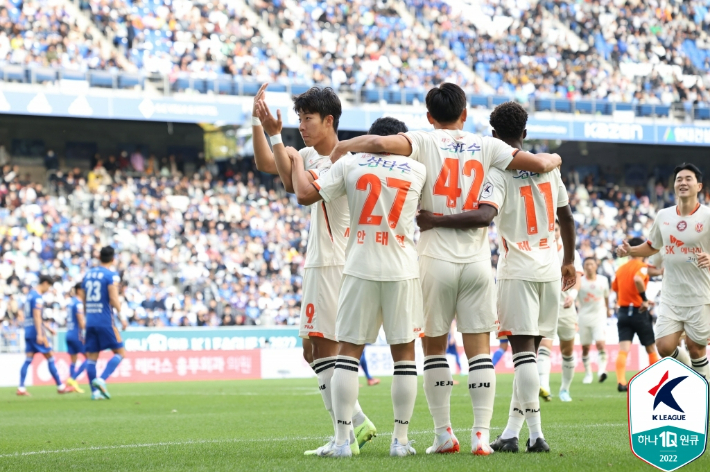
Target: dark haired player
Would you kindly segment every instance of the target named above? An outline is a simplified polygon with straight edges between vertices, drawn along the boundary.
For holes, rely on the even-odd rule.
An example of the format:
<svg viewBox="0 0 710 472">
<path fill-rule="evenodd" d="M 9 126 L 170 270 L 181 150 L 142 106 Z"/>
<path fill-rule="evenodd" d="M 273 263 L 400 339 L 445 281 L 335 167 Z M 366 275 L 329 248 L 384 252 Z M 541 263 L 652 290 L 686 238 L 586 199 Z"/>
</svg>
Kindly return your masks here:
<svg viewBox="0 0 710 472">
<path fill-rule="evenodd" d="M 61 381 L 55 363 L 51 346 L 46 336 L 42 316 L 44 305 L 42 296 L 52 287 L 53 279 L 49 276 L 41 274 L 38 286 L 30 291 L 26 299 L 24 307 L 24 314 L 19 314 L 18 321 L 23 322 L 25 335 L 26 359 L 22 366 L 20 374 L 20 384 L 17 391 L 17 396 L 30 396 L 25 387 L 26 376 L 35 354 L 40 353 L 46 358 L 49 371 L 56 383 L 58 393 L 62 394 L 76 391 L 73 387 L 64 385 Z"/>
<path fill-rule="evenodd" d="M 345 260 L 345 249 L 349 233 L 349 210 L 346 196 L 326 202 L 322 201 L 310 205 L 311 216 L 304 273 L 299 335 L 304 339 L 304 357 L 316 373 L 325 407 L 334 422 L 334 416 L 331 395 L 331 381 L 338 349 L 335 333 L 335 323 L 338 299 Z M 337 130 L 342 110 L 341 103 L 336 93 L 330 88 L 313 87 L 303 94 L 294 97 L 294 109 L 299 118 L 299 130 L 306 146 L 298 152 L 306 170 L 315 172 L 330 168 L 331 162 L 328 156 L 338 142 Z M 277 119 L 272 115 L 265 101 L 265 83 L 255 98 L 254 115 L 252 119 L 255 159 L 257 167 L 261 171 L 279 175 L 287 192 L 293 193 L 291 160 L 287 153 L 296 151 L 285 147 L 281 139 L 282 124 L 281 113 L 277 109 Z M 350 441 L 353 453 L 357 453 L 376 433 L 376 429 L 356 401 L 352 420 L 356 441 Z M 270 136 L 273 152 L 269 148 L 264 131 Z M 315 454 L 318 450 L 306 451 L 307 455 Z"/>
<path fill-rule="evenodd" d="M 690 366 L 700 374 L 707 378 L 709 373 L 706 349 L 710 335 L 710 231 L 710 209 L 698 202 L 698 195 L 703 187 L 702 180 L 703 176 L 698 167 L 690 163 L 683 163 L 674 169 L 674 188 L 678 205 L 658 211 L 647 243 L 632 245 L 626 241 L 617 250 L 618 256 L 648 257 L 662 251 L 664 272 L 658 316 L 655 328 L 655 336 L 659 354 L 665 357 L 671 356 L 687 364 L 687 359 L 680 357 L 682 350 L 678 346 L 682 331 L 686 332 L 686 343 L 690 357 Z"/>
<path fill-rule="evenodd" d="M 87 361 L 86 369 L 92 392 L 92 400 L 98 400 L 104 398 L 111 399 L 105 382 L 115 370 L 125 356 L 125 349 L 119 333 L 113 322 L 113 309 L 120 314 L 121 306 L 119 295 L 120 276 L 112 270 L 115 253 L 113 247 L 107 246 L 100 250 L 100 265 L 89 270 L 83 279 L 80 296 L 84 304 L 86 313 L 86 332 L 85 345 Z M 113 350 L 114 356 L 110 359 L 100 377 L 97 378 L 96 363 L 100 352 L 106 349 Z M 123 330 L 127 328 L 126 320 L 121 319 Z"/>
<path fill-rule="evenodd" d="M 487 227 L 495 216 L 501 240 L 497 276 L 497 307 L 500 326 L 499 335 L 508 337 L 512 350 L 515 369 L 515 377 L 508 424 L 502 434 L 490 446 L 494 451 L 517 452 L 519 435 L 523 422 L 527 420 L 530 435 L 526 448 L 526 452 L 548 452 L 549 448 L 542 432 L 538 393 L 539 385 L 535 354 L 542 338 L 554 336 L 558 318 L 561 278 L 564 292 L 573 286 L 576 278 L 574 263 L 575 230 L 574 223 L 565 188 L 558 169 L 545 173 L 491 169 L 480 193 L 480 209 L 447 216 L 435 216 L 428 212 L 421 212 L 418 221 L 423 231 L 436 227 L 463 229 Z M 494 137 L 520 149 L 526 136 L 527 113 L 518 103 L 508 102 L 497 106 L 490 118 Z M 564 243 L 564 253 L 561 265 L 555 244 L 555 215 L 559 221 L 561 237 Z"/>
<path fill-rule="evenodd" d="M 490 262 L 490 251 L 486 229 L 459 229 L 438 228 L 423 233 L 417 246 L 424 303 L 425 328 L 424 349 L 424 390 L 434 422 L 436 436 L 427 453 L 459 452 L 460 445 L 451 428 L 450 411 L 450 398 L 454 382 L 445 356 L 449 329 L 454 318 L 461 333 L 469 367 L 468 385 L 474 412 L 471 451 L 478 455 L 490 454 L 489 431 L 494 402 L 496 379 L 490 352 L 490 333 L 496 328 L 495 289 Z M 513 147 L 503 141 L 463 131 L 467 116 L 465 92 L 455 84 L 445 83 L 428 91 L 426 99 L 428 121 L 433 125 L 435 131 L 416 131 L 394 136 L 363 136 L 338 143 L 331 154 L 331 159 L 336 160 L 348 152 L 390 153 L 410 157 L 426 165 L 427 179 L 422 195 L 421 208 L 436 215 L 455 215 L 479 208 L 479 194 L 490 168 L 526 170 L 532 172 L 548 172 L 561 164 L 560 156 L 551 154 L 532 154 Z M 503 119 L 504 123 L 517 118 L 514 114 Z"/>
<path fill-rule="evenodd" d="M 83 304 L 77 295 L 82 288 L 81 283 L 77 283 L 71 290 L 71 297 L 67 307 L 67 326 L 66 339 L 67 351 L 70 356 L 70 376 L 66 383 L 72 386 L 79 393 L 85 393 L 80 387 L 76 380 L 84 371 L 87 363 L 85 359 L 77 370 L 76 363 L 80 354 L 86 357 L 83 337 L 82 333 L 86 327 Z"/>
</svg>

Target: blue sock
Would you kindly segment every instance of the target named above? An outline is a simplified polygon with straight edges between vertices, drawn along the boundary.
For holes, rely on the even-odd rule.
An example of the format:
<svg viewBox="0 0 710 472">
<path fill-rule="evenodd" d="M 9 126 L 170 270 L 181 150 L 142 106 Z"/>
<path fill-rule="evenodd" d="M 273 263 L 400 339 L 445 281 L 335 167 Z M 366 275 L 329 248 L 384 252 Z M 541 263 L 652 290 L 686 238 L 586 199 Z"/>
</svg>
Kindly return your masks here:
<svg viewBox="0 0 710 472">
<path fill-rule="evenodd" d="M 86 362 L 86 370 L 89 382 L 92 391 L 93 393 L 96 389 L 92 384 L 93 381 L 96 377 L 96 361 L 88 360 Z"/>
<path fill-rule="evenodd" d="M 70 377 L 71 379 L 75 379 L 76 378 L 75 371 L 75 363 L 71 362 L 73 363 L 70 363 Z"/>
<path fill-rule="evenodd" d="M 369 373 L 368 367 L 364 351 L 363 352 L 360 359 L 360 367 L 362 368 L 365 375 L 368 380 L 372 379 L 372 377 Z"/>
<path fill-rule="evenodd" d="M 27 359 L 26 359 L 22 366 L 20 374 L 20 387 L 24 387 L 25 385 L 25 381 L 29 366 L 30 366 L 32 362 L 31 358 Z"/>
<path fill-rule="evenodd" d="M 120 363 L 122 361 L 122 357 L 117 354 L 110 359 L 105 368 L 105 369 L 101 375 L 101 379 L 107 380 L 117 367 Z"/>
<path fill-rule="evenodd" d="M 493 355 L 492 357 L 492 361 L 494 366 L 498 363 L 504 354 L 505 352 L 505 350 L 499 348 Z"/>
<path fill-rule="evenodd" d="M 48 366 L 49 371 L 52 376 L 54 379 L 57 386 L 60 386 L 62 383 L 57 370 L 56 367 L 55 362 L 53 357 L 52 357 L 47 360 Z"/>
<path fill-rule="evenodd" d="M 80 366 L 77 370 L 76 368 L 75 371 L 74 375 L 72 375 L 72 378 L 75 379 L 79 377 L 84 371 L 86 369 L 87 361 L 85 360 Z"/>
</svg>

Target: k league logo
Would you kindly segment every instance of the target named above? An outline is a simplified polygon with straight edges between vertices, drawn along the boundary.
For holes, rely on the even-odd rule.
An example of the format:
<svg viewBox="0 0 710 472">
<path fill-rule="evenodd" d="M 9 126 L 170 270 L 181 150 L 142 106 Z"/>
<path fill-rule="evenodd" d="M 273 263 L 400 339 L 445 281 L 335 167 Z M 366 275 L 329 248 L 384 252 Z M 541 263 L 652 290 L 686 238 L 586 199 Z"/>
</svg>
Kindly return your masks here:
<svg viewBox="0 0 710 472">
<path fill-rule="evenodd" d="M 629 383 L 628 397 L 629 435 L 632 452 L 639 458 L 653 466 L 668 472 L 678 469 L 698 458 L 705 452 L 707 437 L 708 411 L 708 381 L 690 368 L 672 358 L 664 358 L 636 375 Z"/>
</svg>

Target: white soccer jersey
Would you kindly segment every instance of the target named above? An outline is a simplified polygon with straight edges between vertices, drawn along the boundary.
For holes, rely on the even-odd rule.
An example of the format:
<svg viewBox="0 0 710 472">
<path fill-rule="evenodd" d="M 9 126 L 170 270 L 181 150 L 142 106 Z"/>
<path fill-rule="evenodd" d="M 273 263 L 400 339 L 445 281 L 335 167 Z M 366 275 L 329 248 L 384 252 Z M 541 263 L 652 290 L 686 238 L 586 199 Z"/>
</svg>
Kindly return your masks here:
<svg viewBox="0 0 710 472">
<path fill-rule="evenodd" d="M 321 171 L 320 176 L 313 184 L 327 203 L 345 195 L 352 211 L 350 215 L 350 230 L 344 274 L 372 281 L 397 281 L 418 278 L 419 272 L 416 249 L 413 241 L 415 217 L 422 189 L 426 180 L 426 169 L 424 165 L 406 157 L 390 155 L 356 154 L 339 159 L 329 170 Z"/>
<path fill-rule="evenodd" d="M 706 253 L 710 252 L 710 208 L 699 204 L 694 212 L 687 216 L 680 216 L 677 206 L 664 209 L 658 212 L 649 236 L 648 244 L 662 253 L 662 262 L 664 270 L 661 293 L 662 302 L 674 306 L 686 307 L 710 304 L 710 270 L 698 268 L 696 254 L 702 252 Z"/>
<path fill-rule="evenodd" d="M 554 227 L 557 208 L 568 205 L 568 196 L 558 169 L 548 173 L 540 174 L 523 171 L 502 171 L 491 169 L 482 190 L 480 202 L 495 206 L 498 210 L 496 221 L 501 243 L 501 250 L 497 270 L 497 279 L 515 279 L 542 282 L 561 280 L 561 265 L 557 254 Z"/>
<path fill-rule="evenodd" d="M 606 322 L 608 312 L 608 308 L 604 300 L 609 298 L 610 286 L 608 278 L 597 273 L 595 280 L 589 280 L 586 276 L 582 276 L 581 285 L 578 296 L 579 306 L 578 312 L 579 324 L 587 326 Z"/>
<path fill-rule="evenodd" d="M 444 215 L 458 214 L 464 211 L 477 209 L 480 190 L 490 167 L 506 169 L 512 160 L 515 149 L 500 140 L 457 130 L 412 131 L 405 134 L 412 146 L 412 153 L 410 157 L 425 165 L 429 177 L 422 192 L 421 208 L 435 214 Z M 467 263 L 490 259 L 490 248 L 487 238 L 487 229 L 462 230 L 443 228 L 435 228 L 422 233 L 418 245 L 418 254 L 455 263 Z"/>
<path fill-rule="evenodd" d="M 345 250 L 347 243 L 347 233 L 349 222 L 349 210 L 347 200 L 344 196 L 328 202 L 318 202 L 310 206 L 311 215 L 306 254 L 305 268 L 344 265 L 345 261 Z M 330 168 L 331 164 L 329 156 L 323 156 L 318 154 L 313 147 L 307 147 L 299 151 L 307 171 L 318 171 Z M 316 179 L 318 174 L 314 172 L 314 176 Z"/>
</svg>

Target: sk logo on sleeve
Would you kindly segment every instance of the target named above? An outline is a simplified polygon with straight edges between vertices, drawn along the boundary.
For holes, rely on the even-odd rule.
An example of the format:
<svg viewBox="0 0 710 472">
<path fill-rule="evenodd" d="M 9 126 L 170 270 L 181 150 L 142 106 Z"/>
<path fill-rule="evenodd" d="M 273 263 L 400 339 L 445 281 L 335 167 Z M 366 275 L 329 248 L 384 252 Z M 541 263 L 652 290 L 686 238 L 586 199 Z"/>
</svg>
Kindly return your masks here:
<svg viewBox="0 0 710 472">
<path fill-rule="evenodd" d="M 693 370 L 673 358 L 664 358 L 633 377 L 629 383 L 628 398 L 629 434 L 632 452 L 639 458 L 659 469 L 669 472 L 678 469 L 698 458 L 705 452 L 707 437 L 708 411 L 708 381 Z"/>
</svg>

